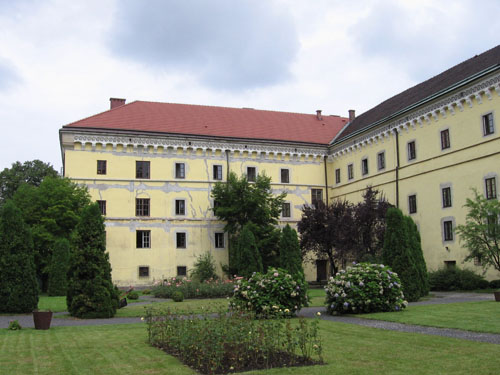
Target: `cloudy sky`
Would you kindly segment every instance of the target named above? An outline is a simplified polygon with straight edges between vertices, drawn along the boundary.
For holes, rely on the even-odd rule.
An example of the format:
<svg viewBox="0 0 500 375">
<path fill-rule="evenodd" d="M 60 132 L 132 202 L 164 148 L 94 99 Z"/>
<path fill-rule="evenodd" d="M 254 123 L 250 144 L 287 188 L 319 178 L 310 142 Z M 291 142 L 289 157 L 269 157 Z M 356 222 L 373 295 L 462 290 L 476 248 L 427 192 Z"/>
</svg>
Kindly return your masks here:
<svg viewBox="0 0 500 375">
<path fill-rule="evenodd" d="M 495 21 L 500 9 L 499 0 L 447 0 L 433 1 L 359 0 L 355 1 L 315 0 L 57 0 L 0 0 L 0 170 L 17 161 L 40 159 L 60 169 L 61 165 L 58 131 L 62 125 L 109 109 L 109 97 L 127 98 L 127 102 L 141 100 L 240 107 L 309 113 L 321 108 L 324 114 L 347 115 L 350 108 L 359 114 L 391 96 L 460 62 L 499 44 L 500 22 Z"/>
</svg>

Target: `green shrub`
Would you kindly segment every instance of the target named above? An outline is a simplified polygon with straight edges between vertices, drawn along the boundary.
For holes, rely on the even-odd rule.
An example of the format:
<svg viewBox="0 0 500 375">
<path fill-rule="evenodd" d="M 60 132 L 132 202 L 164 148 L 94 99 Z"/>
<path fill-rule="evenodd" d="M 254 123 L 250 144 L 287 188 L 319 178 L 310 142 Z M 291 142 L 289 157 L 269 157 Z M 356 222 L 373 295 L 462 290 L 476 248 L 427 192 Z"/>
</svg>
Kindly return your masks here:
<svg viewBox="0 0 500 375">
<path fill-rule="evenodd" d="M 300 246 L 297 235 L 297 232 L 293 229 L 287 224 L 283 229 L 281 234 L 280 245 L 280 267 L 286 270 L 296 279 L 304 279 L 304 272 L 302 262 L 302 258 Z"/>
<path fill-rule="evenodd" d="M 290 319 L 255 320 L 253 314 L 237 313 L 229 314 L 222 312 L 215 317 L 210 314 L 181 316 L 174 314 L 169 310 L 156 310 L 149 308 L 146 313 L 149 343 L 176 357 L 185 364 L 195 369 L 197 373 L 208 374 L 223 374 L 260 369 L 306 365 L 322 363 L 322 344 L 317 320 L 300 318 L 297 322 Z"/>
<path fill-rule="evenodd" d="M 151 294 L 151 290 L 149 289 L 144 289 L 143 291 L 142 289 L 142 294 L 145 295 L 149 295 Z"/>
<path fill-rule="evenodd" d="M 437 270 L 429 272 L 429 282 L 431 290 L 440 291 L 467 290 L 482 289 L 487 288 L 491 285 L 482 276 L 477 274 L 470 270 L 465 269 L 461 269 L 455 266 L 456 267 L 445 267 Z"/>
<path fill-rule="evenodd" d="M 359 263 L 337 273 L 335 277 L 331 277 L 326 287 L 326 296 L 327 310 L 329 314 L 382 312 L 389 311 L 398 311 L 403 309 L 408 305 L 404 298 L 401 282 L 397 274 L 391 271 L 389 267 L 379 264 Z"/>
<path fill-rule="evenodd" d="M 180 291 L 175 291 L 172 295 L 172 300 L 175 302 L 182 302 L 184 300 L 184 296 L 182 292 Z"/>
<path fill-rule="evenodd" d="M 199 255 L 194 265 L 194 267 L 190 274 L 191 278 L 200 282 L 204 282 L 208 280 L 213 280 L 218 279 L 216 272 L 216 268 L 214 259 L 211 253 L 207 251 L 207 252 Z"/>
<path fill-rule="evenodd" d="M 117 289 L 113 286 L 111 276 L 111 268 L 106 248 L 104 220 L 96 202 L 84 208 L 79 222 L 76 228 L 76 233 L 74 241 L 75 249 L 68 274 L 68 281 L 67 304 L 70 315 L 82 318 L 109 318 L 114 316 L 119 303 L 119 295 Z"/>
<path fill-rule="evenodd" d="M 384 264 L 388 265 L 392 270 L 398 274 L 401 281 L 405 297 L 410 301 L 416 301 L 422 296 L 426 294 L 424 291 L 425 287 L 421 284 L 423 279 L 419 276 L 419 271 L 423 268 L 417 265 L 412 249 L 418 245 L 412 243 L 417 237 L 411 233 L 407 222 L 399 208 L 391 207 L 387 210 L 386 219 L 386 229 L 382 256 Z"/>
<path fill-rule="evenodd" d="M 139 293 L 135 291 L 132 291 L 128 293 L 126 297 L 128 298 L 126 299 L 134 300 L 138 300 L 139 298 Z"/>
<path fill-rule="evenodd" d="M 21 330 L 22 328 L 18 320 L 12 320 L 14 321 L 9 321 L 8 330 Z"/>
<path fill-rule="evenodd" d="M 254 273 L 249 279 L 239 278 L 234 289 L 234 294 L 230 304 L 233 309 L 251 311 L 259 318 L 265 318 L 285 315 L 291 316 L 303 307 L 308 305 L 307 284 L 304 280 L 294 280 L 292 276 L 284 269 L 270 269 L 266 274 Z"/>
<path fill-rule="evenodd" d="M 243 227 L 241 232 L 236 242 L 236 249 L 235 254 L 237 267 L 239 276 L 250 277 L 255 272 L 262 272 L 263 268 L 261 254 L 257 248 L 257 244 L 252 228 L 254 228 L 253 223 L 246 223 Z"/>
<path fill-rule="evenodd" d="M 495 279 L 497 280 L 493 280 L 489 282 L 489 287 L 493 289 L 500 289 L 500 279 Z"/>
<path fill-rule="evenodd" d="M 184 278 L 179 279 L 174 277 L 158 283 L 152 288 L 152 294 L 157 298 L 172 298 L 172 294 L 176 291 L 181 291 L 186 299 L 201 298 L 212 298 L 229 297 L 233 295 L 234 285 L 234 280 L 208 280 L 202 283 Z"/>
<path fill-rule="evenodd" d="M 48 288 L 48 292 L 49 296 L 66 296 L 67 288 L 67 273 L 69 268 L 70 256 L 70 245 L 68 240 L 64 238 L 60 238 L 55 243 L 52 255 L 49 269 Z"/>
<path fill-rule="evenodd" d="M 7 201 L 0 209 L 0 313 L 29 313 L 38 307 L 38 294 L 39 290 L 37 281 L 34 257 L 33 243 L 30 229 L 23 220 L 21 212 L 12 201 Z"/>
</svg>

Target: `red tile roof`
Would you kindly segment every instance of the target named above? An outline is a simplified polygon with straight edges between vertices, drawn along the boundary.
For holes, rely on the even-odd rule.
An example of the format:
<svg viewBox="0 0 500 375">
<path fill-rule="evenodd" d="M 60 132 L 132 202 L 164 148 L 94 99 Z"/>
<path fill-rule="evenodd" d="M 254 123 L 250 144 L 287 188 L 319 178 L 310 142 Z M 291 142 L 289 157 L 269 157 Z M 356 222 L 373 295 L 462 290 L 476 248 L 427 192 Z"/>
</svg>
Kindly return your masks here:
<svg viewBox="0 0 500 375">
<path fill-rule="evenodd" d="M 152 102 L 134 101 L 99 114 L 65 125 L 64 128 L 76 128 L 133 131 L 189 135 L 194 135 L 284 141 L 327 144 L 332 140 L 347 122 L 346 118 L 335 116 L 322 116 L 323 120 L 318 120 L 316 114 L 304 114 L 248 109 Z"/>
</svg>

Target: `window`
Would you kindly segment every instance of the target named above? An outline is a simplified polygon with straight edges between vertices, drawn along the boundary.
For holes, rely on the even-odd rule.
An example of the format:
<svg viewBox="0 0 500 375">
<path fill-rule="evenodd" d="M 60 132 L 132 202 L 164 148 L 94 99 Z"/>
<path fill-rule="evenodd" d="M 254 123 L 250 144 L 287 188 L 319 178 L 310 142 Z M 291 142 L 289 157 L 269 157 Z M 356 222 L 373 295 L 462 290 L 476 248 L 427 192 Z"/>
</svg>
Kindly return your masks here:
<svg viewBox="0 0 500 375">
<path fill-rule="evenodd" d="M 290 203 L 283 203 L 282 206 L 282 217 L 287 218 L 291 217 L 291 213 L 290 208 L 291 208 Z"/>
<path fill-rule="evenodd" d="M 381 152 L 377 154 L 377 164 L 378 170 L 382 170 L 385 169 L 385 152 Z"/>
<path fill-rule="evenodd" d="M 139 266 L 139 277 L 149 277 L 149 266 Z"/>
<path fill-rule="evenodd" d="M 444 241 L 452 241 L 453 239 L 453 226 L 452 221 L 443 221 L 443 227 Z"/>
<path fill-rule="evenodd" d="M 349 164 L 347 168 L 348 179 L 351 180 L 354 178 L 353 173 L 353 164 Z"/>
<path fill-rule="evenodd" d="M 441 146 L 442 150 L 449 148 L 450 148 L 450 142 L 449 129 L 446 129 L 440 132 L 441 136 Z"/>
<path fill-rule="evenodd" d="M 136 233 L 136 247 L 139 248 L 150 248 L 151 246 L 151 234 L 150 230 L 137 230 Z"/>
<path fill-rule="evenodd" d="M 494 199 L 497 197 L 496 184 L 496 180 L 493 176 L 493 178 L 489 178 L 485 179 L 486 197 L 488 199 Z"/>
<path fill-rule="evenodd" d="M 335 178 L 336 184 L 339 184 L 341 182 L 340 169 L 336 169 L 335 172 Z"/>
<path fill-rule="evenodd" d="M 177 276 L 183 277 L 187 276 L 187 267 L 185 266 L 177 266 Z"/>
<path fill-rule="evenodd" d="M 136 178 L 149 179 L 150 177 L 150 162 L 148 161 L 136 161 Z"/>
<path fill-rule="evenodd" d="M 452 260 L 453 261 L 444 261 L 445 265 L 445 266 L 447 269 L 451 269 L 456 267 L 456 261 Z"/>
<path fill-rule="evenodd" d="M 320 189 L 312 189 L 311 192 L 311 201 L 312 205 L 316 205 L 318 201 L 319 202 L 322 202 L 322 190 Z"/>
<path fill-rule="evenodd" d="M 442 189 L 442 206 L 443 208 L 450 207 L 452 206 L 451 193 L 451 189 L 450 187 L 446 187 Z"/>
<path fill-rule="evenodd" d="M 255 182 L 256 180 L 256 168 L 254 167 L 247 167 L 247 180 L 250 182 Z"/>
<path fill-rule="evenodd" d="M 179 233 L 180 232 L 176 233 L 176 247 L 179 248 L 186 248 L 186 233 L 181 232 Z"/>
<path fill-rule="evenodd" d="M 289 183 L 289 169 L 281 169 L 281 183 Z"/>
<path fill-rule="evenodd" d="M 481 258 L 480 256 L 476 256 L 475 258 L 474 256 L 474 265 L 477 266 L 482 266 Z"/>
<path fill-rule="evenodd" d="M 136 216 L 149 216 L 150 214 L 150 199 L 138 198 L 136 198 Z"/>
<path fill-rule="evenodd" d="M 367 175 L 369 171 L 368 170 L 368 159 L 366 158 L 364 159 L 362 159 L 361 165 L 362 171 L 362 175 Z"/>
<path fill-rule="evenodd" d="M 216 180 L 222 180 L 222 165 L 214 165 L 213 168 L 213 179 Z"/>
<path fill-rule="evenodd" d="M 215 233 L 215 248 L 224 248 L 224 233 Z"/>
<path fill-rule="evenodd" d="M 185 215 L 185 200 L 175 200 L 175 214 L 178 215 Z"/>
<path fill-rule="evenodd" d="M 495 237 L 498 229 L 498 217 L 494 215 L 489 215 L 487 218 L 487 226 L 488 224 L 487 231 L 487 235 L 491 237 Z"/>
<path fill-rule="evenodd" d="M 185 164 L 183 163 L 175 163 L 175 178 L 182 179 L 186 178 L 185 177 Z"/>
<path fill-rule="evenodd" d="M 97 202 L 99 206 L 100 211 L 102 215 L 106 215 L 106 201 L 104 200 L 97 200 Z"/>
<path fill-rule="evenodd" d="M 410 214 L 416 213 L 417 211 L 417 206 L 416 195 L 410 195 L 408 198 L 408 209 Z"/>
<path fill-rule="evenodd" d="M 107 171 L 107 161 L 105 160 L 97 160 L 97 174 L 100 175 L 106 175 Z"/>
<path fill-rule="evenodd" d="M 217 208 L 221 206 L 221 203 L 219 201 L 215 200 L 214 199 L 213 206 L 215 208 Z"/>
<path fill-rule="evenodd" d="M 407 146 L 408 150 L 408 160 L 412 160 L 416 159 L 416 146 L 415 141 L 410 141 L 412 142 L 408 142 Z"/>
<path fill-rule="evenodd" d="M 487 114 L 482 117 L 483 125 L 483 133 L 486 137 L 486 135 L 490 135 L 494 133 L 494 126 L 493 115 L 494 114 L 491 113 Z"/>
</svg>

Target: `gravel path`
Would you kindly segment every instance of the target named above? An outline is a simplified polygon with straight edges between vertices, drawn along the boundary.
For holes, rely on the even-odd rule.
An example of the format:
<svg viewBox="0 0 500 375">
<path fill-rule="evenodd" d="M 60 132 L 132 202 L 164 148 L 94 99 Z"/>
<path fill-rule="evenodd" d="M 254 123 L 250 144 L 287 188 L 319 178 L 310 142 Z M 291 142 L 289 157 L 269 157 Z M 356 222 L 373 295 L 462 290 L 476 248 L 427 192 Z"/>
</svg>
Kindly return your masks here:
<svg viewBox="0 0 500 375">
<path fill-rule="evenodd" d="M 306 317 L 314 317 L 319 312 L 321 312 L 321 319 L 325 320 L 350 324 L 355 324 L 375 328 L 405 332 L 435 335 L 460 339 L 497 344 L 500 344 L 500 334 L 483 333 L 441 328 L 412 325 L 360 318 L 356 317 L 336 316 L 327 315 L 325 307 L 312 307 L 308 308 L 303 308 L 298 315 Z M 489 294 L 475 293 L 439 292 L 433 292 L 432 297 L 427 300 L 418 302 L 410 303 L 410 305 L 420 305 L 467 302 L 494 300 L 494 296 Z M 55 313 L 51 325 L 55 327 L 68 326 L 78 326 L 141 323 L 141 318 L 84 319 L 68 318 L 58 318 L 58 316 L 67 315 L 67 313 Z M 32 314 L 23 314 L 25 315 L 4 316 L 0 316 L 0 328 L 7 328 L 10 320 L 18 320 L 22 327 L 30 328 L 34 327 Z M 141 302 L 133 303 L 143 305 L 152 302 L 163 302 L 169 300 L 163 299 L 158 299 L 148 296 L 140 296 Z"/>
</svg>

